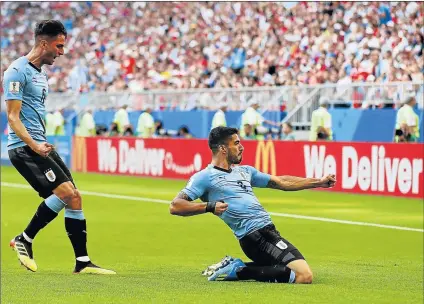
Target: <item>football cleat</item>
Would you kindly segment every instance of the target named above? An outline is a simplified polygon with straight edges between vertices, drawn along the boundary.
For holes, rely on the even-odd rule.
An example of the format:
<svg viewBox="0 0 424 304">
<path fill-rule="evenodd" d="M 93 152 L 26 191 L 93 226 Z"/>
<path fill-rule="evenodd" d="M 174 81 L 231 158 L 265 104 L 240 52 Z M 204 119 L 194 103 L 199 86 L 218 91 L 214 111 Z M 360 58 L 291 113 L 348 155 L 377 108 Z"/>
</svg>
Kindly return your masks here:
<svg viewBox="0 0 424 304">
<path fill-rule="evenodd" d="M 90 261 L 91 262 L 80 262 L 78 260 L 73 273 L 76 274 L 92 274 L 109 275 L 113 275 L 117 273 L 115 271 L 102 268 L 94 264 Z"/>
<path fill-rule="evenodd" d="M 228 264 L 234 260 L 234 258 L 230 256 L 225 256 L 221 261 L 215 264 L 208 266 L 202 273 L 203 276 L 210 276 L 217 270 L 228 265 Z"/>
<path fill-rule="evenodd" d="M 235 259 L 226 266 L 216 271 L 210 276 L 208 277 L 208 281 L 234 281 L 238 280 L 237 274 L 237 270 L 241 268 L 247 266 L 239 259 Z"/>
<path fill-rule="evenodd" d="M 19 235 L 10 241 L 10 246 L 17 254 L 18 259 L 23 266 L 27 269 L 33 272 L 36 272 L 38 267 L 37 266 L 33 258 L 32 245 L 32 244 L 25 240 L 23 236 Z"/>
</svg>

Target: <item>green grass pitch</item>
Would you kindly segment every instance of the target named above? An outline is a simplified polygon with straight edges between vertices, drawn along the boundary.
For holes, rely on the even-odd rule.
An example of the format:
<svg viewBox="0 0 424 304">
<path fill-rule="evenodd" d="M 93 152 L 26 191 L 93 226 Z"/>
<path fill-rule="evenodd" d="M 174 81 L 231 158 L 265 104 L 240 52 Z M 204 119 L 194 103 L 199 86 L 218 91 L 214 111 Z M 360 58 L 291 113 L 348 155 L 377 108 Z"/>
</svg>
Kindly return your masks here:
<svg viewBox="0 0 424 304">
<path fill-rule="evenodd" d="M 297 246 L 306 258 L 314 273 L 313 285 L 275 284 L 251 282 L 209 282 L 200 273 L 207 266 L 218 261 L 226 254 L 246 259 L 230 230 L 220 219 L 210 214 L 186 218 L 170 216 L 167 204 L 85 195 L 82 200 L 87 221 L 89 255 L 96 264 L 116 270 L 119 274 L 115 276 L 72 275 L 74 260 L 72 248 L 65 232 L 63 213 L 37 236 L 33 248 L 39 270 L 35 273 L 30 273 L 20 266 L 14 253 L 9 247 L 9 240 L 24 229 L 41 200 L 33 190 L 8 187 L 3 184 L 1 190 L 1 303 L 222 303 L 423 303 L 423 232 L 408 231 L 272 216 L 274 222 L 281 234 Z M 423 204 L 422 200 L 332 193 L 315 191 L 289 192 L 261 189 L 255 192 L 267 211 L 416 228 L 423 229 Z M 183 181 L 81 174 L 75 174 L 77 185 L 81 190 L 170 201 L 184 185 Z M 27 184 L 13 168 L 1 167 L 1 182 Z"/>
</svg>

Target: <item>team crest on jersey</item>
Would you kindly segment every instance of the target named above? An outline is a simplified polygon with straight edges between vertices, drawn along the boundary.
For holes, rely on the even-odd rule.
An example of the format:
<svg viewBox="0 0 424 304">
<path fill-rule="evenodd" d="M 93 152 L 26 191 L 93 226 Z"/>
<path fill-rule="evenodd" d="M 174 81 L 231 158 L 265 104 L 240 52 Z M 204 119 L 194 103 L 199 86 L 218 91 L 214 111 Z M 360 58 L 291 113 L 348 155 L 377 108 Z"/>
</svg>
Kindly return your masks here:
<svg viewBox="0 0 424 304">
<path fill-rule="evenodd" d="M 53 169 L 47 169 L 49 170 L 45 171 L 45 176 L 47 177 L 48 181 L 53 182 L 56 180 L 56 176 L 52 170 Z"/>
<path fill-rule="evenodd" d="M 9 85 L 9 92 L 12 93 L 19 93 L 20 86 L 20 82 L 10 82 Z"/>
</svg>

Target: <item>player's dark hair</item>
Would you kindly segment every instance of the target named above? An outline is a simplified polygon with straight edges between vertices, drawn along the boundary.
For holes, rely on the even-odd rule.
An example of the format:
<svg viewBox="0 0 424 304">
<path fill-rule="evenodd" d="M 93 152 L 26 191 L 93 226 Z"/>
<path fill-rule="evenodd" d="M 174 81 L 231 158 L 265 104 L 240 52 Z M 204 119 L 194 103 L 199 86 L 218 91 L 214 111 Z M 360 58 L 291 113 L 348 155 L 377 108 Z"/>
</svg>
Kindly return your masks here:
<svg viewBox="0 0 424 304">
<path fill-rule="evenodd" d="M 60 21 L 56 20 L 43 20 L 39 22 L 38 22 L 35 27 L 35 38 L 36 38 L 40 36 L 47 36 L 51 38 L 55 37 L 61 34 L 65 36 L 66 39 L 67 35 L 67 32 L 64 26 Z"/>
<path fill-rule="evenodd" d="M 220 126 L 212 129 L 209 134 L 208 144 L 213 153 L 217 152 L 220 145 L 227 145 L 228 141 L 234 134 L 238 134 L 238 129 L 235 128 L 225 127 Z"/>
</svg>

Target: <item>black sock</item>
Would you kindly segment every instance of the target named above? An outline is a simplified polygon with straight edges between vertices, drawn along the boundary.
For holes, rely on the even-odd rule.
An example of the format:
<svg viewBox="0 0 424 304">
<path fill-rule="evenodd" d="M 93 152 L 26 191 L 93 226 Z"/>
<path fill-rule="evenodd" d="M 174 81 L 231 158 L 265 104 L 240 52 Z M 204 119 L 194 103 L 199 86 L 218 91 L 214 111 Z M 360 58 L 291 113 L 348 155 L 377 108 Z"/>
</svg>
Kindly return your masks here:
<svg viewBox="0 0 424 304">
<path fill-rule="evenodd" d="M 87 240 L 86 223 L 86 219 L 83 220 L 65 217 L 65 227 L 69 238 L 72 244 L 76 258 L 84 256 L 88 256 L 87 249 Z"/>
<path fill-rule="evenodd" d="M 46 205 L 44 201 L 39 205 L 39 206 L 35 214 L 31 220 L 27 227 L 24 231 L 27 236 L 32 239 L 34 239 L 38 232 L 54 219 L 58 214 L 51 209 Z"/>
<path fill-rule="evenodd" d="M 254 280 L 262 282 L 288 283 L 290 279 L 291 269 L 287 267 L 280 265 L 275 265 L 273 266 L 248 266 L 244 267 L 237 271 L 237 276 L 239 280 Z"/>
</svg>

